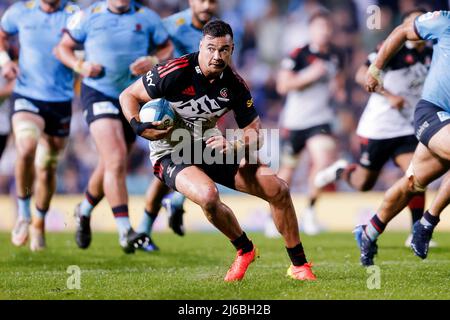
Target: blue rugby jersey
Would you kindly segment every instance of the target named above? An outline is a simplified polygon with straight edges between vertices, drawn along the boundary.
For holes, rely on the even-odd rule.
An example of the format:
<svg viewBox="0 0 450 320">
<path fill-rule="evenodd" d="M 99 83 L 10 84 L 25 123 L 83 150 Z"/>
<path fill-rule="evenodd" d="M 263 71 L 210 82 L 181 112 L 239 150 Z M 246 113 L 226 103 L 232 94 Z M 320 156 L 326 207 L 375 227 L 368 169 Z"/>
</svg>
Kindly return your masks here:
<svg viewBox="0 0 450 320">
<path fill-rule="evenodd" d="M 59 42 L 63 34 L 64 29 L 70 17 L 80 9 L 69 1 L 61 1 L 60 9 L 52 13 L 47 13 L 41 10 L 39 0 L 32 0 L 25 2 L 18 2 L 7 9 L 1 20 L 1 28 L 9 35 L 18 35 L 20 47 L 19 65 L 20 71 L 14 91 L 19 94 L 33 99 L 52 102 L 70 100 L 73 95 L 73 72 L 56 59 L 52 51 Z"/>
<path fill-rule="evenodd" d="M 112 98 L 118 98 L 121 92 L 138 78 L 132 75 L 129 66 L 138 58 L 144 56 L 168 40 L 168 35 L 158 14 L 149 9 L 131 1 L 131 6 L 128 12 L 120 14 L 113 13 L 108 9 L 106 1 L 99 1 L 74 16 L 68 24 L 67 29 L 72 38 L 77 42 L 84 44 L 86 61 L 97 63 L 103 66 L 104 72 L 97 78 L 84 78 L 83 83 L 88 86 L 99 91 Z"/>
<path fill-rule="evenodd" d="M 419 16 L 415 21 L 415 28 L 418 35 L 425 40 L 432 40 L 434 45 L 433 48 L 433 56 L 429 73 L 424 85 L 422 98 L 442 108 L 450 113 L 450 62 L 449 58 L 450 54 L 450 11 L 435 11 Z"/>
</svg>

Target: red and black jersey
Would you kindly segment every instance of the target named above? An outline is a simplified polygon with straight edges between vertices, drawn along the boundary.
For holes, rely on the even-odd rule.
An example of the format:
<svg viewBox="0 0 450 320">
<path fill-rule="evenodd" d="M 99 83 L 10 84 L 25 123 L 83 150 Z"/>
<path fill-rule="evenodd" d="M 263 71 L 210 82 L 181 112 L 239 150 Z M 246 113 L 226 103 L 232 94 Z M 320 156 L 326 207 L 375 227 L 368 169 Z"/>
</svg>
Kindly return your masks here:
<svg viewBox="0 0 450 320">
<path fill-rule="evenodd" d="M 336 70 L 342 70 L 344 67 L 344 56 L 341 50 L 340 50 L 334 46 L 330 46 L 328 52 L 325 53 L 317 52 L 311 49 L 310 45 L 306 45 L 306 46 L 293 50 L 289 56 L 289 57 L 283 60 L 282 65 L 283 68 L 288 69 L 292 71 L 299 71 L 309 66 L 318 59 L 331 63 Z"/>
<path fill-rule="evenodd" d="M 198 63 L 199 52 L 180 57 L 157 65 L 144 76 L 142 77 L 144 86 L 152 99 L 163 98 L 169 102 L 176 113 L 181 117 L 188 129 L 193 129 L 196 123 L 202 122 L 203 128 L 210 128 L 214 127 L 218 119 L 230 110 L 234 111 L 236 121 L 239 127 L 243 128 L 250 124 L 258 115 L 255 109 L 251 95 L 243 79 L 229 67 L 225 69 L 219 78 L 210 83 L 203 74 Z"/>
</svg>

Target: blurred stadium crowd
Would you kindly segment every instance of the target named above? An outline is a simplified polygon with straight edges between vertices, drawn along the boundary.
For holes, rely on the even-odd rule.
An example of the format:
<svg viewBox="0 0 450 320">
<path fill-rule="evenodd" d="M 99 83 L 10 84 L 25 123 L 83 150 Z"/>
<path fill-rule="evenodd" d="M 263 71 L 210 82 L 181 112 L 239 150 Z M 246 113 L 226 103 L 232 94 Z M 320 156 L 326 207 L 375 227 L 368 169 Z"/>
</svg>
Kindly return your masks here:
<svg viewBox="0 0 450 320">
<path fill-rule="evenodd" d="M 265 128 L 276 128 L 284 97 L 277 94 L 275 87 L 275 80 L 280 61 L 295 48 L 304 45 L 308 40 L 308 17 L 319 8 L 325 8 L 331 11 L 335 26 L 334 44 L 345 52 L 345 61 L 346 85 L 345 90 L 336 95 L 331 103 L 336 113 L 333 125 L 335 134 L 339 142 L 341 156 L 353 160 L 359 153 L 359 144 L 355 132 L 358 119 L 365 106 L 369 95 L 354 82 L 354 76 L 358 67 L 365 62 L 368 53 L 400 22 L 402 14 L 419 5 L 428 10 L 448 10 L 450 0 L 428 0 L 424 1 L 404 0 L 220 0 L 220 17 L 233 27 L 236 45 L 234 63 L 239 72 L 251 87 L 252 94 Z M 89 175 L 97 160 L 95 147 L 88 133 L 88 128 L 82 114 L 82 109 L 78 98 L 74 99 L 73 106 L 73 114 L 69 144 L 58 168 L 58 193 L 80 193 L 84 191 Z M 148 157 L 148 143 L 140 137 L 130 157 L 128 183 L 130 194 L 142 194 L 153 176 Z M 13 176 L 15 155 L 11 141 L 0 163 L 0 194 L 5 194 L 13 190 Z M 143 1 L 163 18 L 188 7 L 188 0 L 149 0 Z M 393 183 L 400 173 L 393 164 L 389 164 L 376 185 L 375 190 L 382 190 Z M 303 192 L 306 188 L 306 179 L 301 179 L 308 166 L 308 157 L 306 153 L 292 185 L 293 192 Z M 381 9 L 381 28 L 372 30 L 367 27 L 366 22 L 370 14 L 366 9 L 372 5 L 378 5 Z M 15 2 L 11 0 L 0 0 L 0 17 L 8 6 Z M 95 1 L 89 0 L 74 1 L 84 8 Z M 346 191 L 345 185 L 339 185 L 339 189 Z"/>
</svg>

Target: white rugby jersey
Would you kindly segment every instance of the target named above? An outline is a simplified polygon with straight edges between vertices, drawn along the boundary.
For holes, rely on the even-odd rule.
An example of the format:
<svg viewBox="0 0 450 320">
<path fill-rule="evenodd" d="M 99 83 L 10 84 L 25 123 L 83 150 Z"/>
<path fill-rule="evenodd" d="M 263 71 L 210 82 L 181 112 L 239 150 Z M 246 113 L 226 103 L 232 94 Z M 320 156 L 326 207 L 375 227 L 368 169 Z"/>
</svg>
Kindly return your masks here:
<svg viewBox="0 0 450 320">
<path fill-rule="evenodd" d="M 343 59 L 342 55 L 334 46 L 330 47 L 329 53 L 325 53 L 314 52 L 309 45 L 294 50 L 289 57 L 284 59 L 281 64 L 282 68 L 296 72 L 300 72 L 309 66 L 318 59 L 325 61 L 328 69 L 328 74 L 314 83 L 301 90 L 292 90 L 287 95 L 284 107 L 280 117 L 280 126 L 287 129 L 294 130 L 302 130 L 332 122 L 334 115 L 333 111 L 330 106 L 330 100 L 331 96 L 330 89 L 330 84 L 338 72 L 343 66 Z"/>
<path fill-rule="evenodd" d="M 404 107 L 401 110 L 391 107 L 387 98 L 377 93 L 372 93 L 358 124 L 357 133 L 360 136 L 371 139 L 387 139 L 410 135 L 414 135 L 413 119 L 415 106 L 421 98 L 424 83 L 431 63 L 432 53 L 432 48 L 426 46 L 421 52 L 409 45 L 405 45 L 391 60 L 387 65 L 382 75 L 384 88 L 393 94 L 404 97 L 406 102 Z M 367 63 L 369 66 L 375 59 L 378 52 L 373 52 L 369 56 Z"/>
</svg>

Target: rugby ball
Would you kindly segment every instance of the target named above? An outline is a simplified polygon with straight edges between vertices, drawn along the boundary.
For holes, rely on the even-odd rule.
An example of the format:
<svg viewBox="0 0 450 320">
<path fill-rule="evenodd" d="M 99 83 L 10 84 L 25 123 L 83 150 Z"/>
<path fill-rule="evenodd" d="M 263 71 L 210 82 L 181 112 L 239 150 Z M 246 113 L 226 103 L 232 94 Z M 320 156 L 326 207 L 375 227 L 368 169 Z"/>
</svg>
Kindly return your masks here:
<svg viewBox="0 0 450 320">
<path fill-rule="evenodd" d="M 142 107 L 139 113 L 140 121 L 143 122 L 147 122 L 162 121 L 161 125 L 156 128 L 161 129 L 165 129 L 173 125 L 175 118 L 175 114 L 168 101 L 164 99 L 156 99 L 148 102 Z"/>
</svg>

